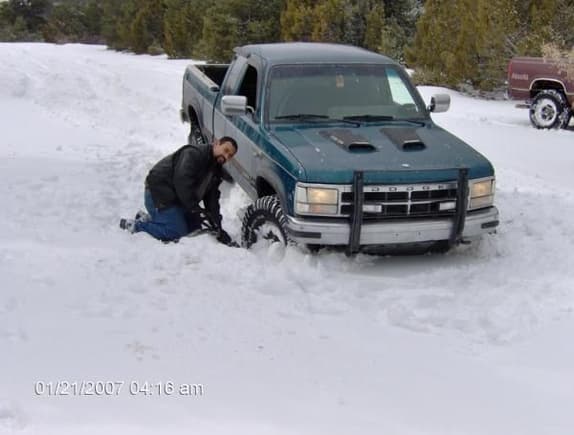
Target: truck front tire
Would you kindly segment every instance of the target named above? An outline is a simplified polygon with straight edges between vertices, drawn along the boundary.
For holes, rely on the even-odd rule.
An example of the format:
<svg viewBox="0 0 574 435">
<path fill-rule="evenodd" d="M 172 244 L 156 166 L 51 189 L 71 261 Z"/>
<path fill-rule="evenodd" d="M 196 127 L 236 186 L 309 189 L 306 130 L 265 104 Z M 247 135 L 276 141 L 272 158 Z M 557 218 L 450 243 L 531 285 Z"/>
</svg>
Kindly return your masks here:
<svg viewBox="0 0 574 435">
<path fill-rule="evenodd" d="M 248 207 L 243 219 L 242 230 L 242 245 L 249 248 L 259 241 L 266 240 L 271 243 L 276 242 L 286 245 L 290 242 L 287 230 L 287 221 L 279 200 L 276 195 L 272 195 L 259 198 L 253 204 Z"/>
<path fill-rule="evenodd" d="M 550 89 L 541 91 L 536 95 L 530 107 L 530 120 L 533 126 L 539 129 L 549 129 L 566 128 L 570 118 L 570 110 L 566 98 L 559 90 Z"/>
</svg>

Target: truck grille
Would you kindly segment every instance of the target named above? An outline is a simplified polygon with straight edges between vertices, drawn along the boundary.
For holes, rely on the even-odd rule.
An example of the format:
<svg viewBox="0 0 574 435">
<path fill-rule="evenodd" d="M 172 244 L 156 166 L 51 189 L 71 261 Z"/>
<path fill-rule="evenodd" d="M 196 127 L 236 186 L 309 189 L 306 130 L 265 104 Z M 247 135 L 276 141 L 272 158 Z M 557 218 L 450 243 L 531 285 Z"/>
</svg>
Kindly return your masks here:
<svg viewBox="0 0 574 435">
<path fill-rule="evenodd" d="M 456 182 L 452 183 L 386 186 L 374 186 L 368 185 L 364 186 L 364 192 L 363 221 L 396 218 L 437 217 L 454 215 L 456 206 L 456 199 L 457 193 Z M 340 215 L 351 215 L 353 211 L 353 205 L 354 195 L 352 191 L 342 191 L 340 195 Z"/>
</svg>

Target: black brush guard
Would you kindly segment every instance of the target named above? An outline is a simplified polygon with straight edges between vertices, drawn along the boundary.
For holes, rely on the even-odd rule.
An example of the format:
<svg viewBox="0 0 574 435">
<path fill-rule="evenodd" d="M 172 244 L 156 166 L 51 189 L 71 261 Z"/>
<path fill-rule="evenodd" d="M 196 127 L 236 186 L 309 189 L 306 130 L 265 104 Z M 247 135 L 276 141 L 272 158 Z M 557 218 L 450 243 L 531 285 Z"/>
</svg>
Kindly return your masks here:
<svg viewBox="0 0 574 435">
<path fill-rule="evenodd" d="M 347 256 L 351 256 L 359 252 L 360 248 L 361 228 L 362 230 L 364 197 L 363 193 L 364 181 L 364 171 L 355 171 L 353 179 L 353 210 L 350 219 L 350 227 L 349 242 L 345 252 Z M 453 217 L 453 224 L 450 236 L 448 240 L 449 247 L 452 247 L 461 242 L 464 228 L 468 203 L 468 168 L 458 168 L 457 185 L 456 206 L 455 213 Z"/>
</svg>

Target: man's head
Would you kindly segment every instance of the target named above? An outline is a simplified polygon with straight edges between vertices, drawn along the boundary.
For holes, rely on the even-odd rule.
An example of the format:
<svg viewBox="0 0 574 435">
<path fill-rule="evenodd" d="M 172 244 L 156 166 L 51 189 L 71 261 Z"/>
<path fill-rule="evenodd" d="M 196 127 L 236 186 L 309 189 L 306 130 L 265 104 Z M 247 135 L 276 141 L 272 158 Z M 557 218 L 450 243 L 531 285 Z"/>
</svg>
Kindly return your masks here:
<svg viewBox="0 0 574 435">
<path fill-rule="evenodd" d="M 238 147 L 237 143 L 234 139 L 230 137 L 225 136 L 214 142 L 213 147 L 213 154 L 218 164 L 222 165 L 231 159 L 236 154 Z"/>
</svg>

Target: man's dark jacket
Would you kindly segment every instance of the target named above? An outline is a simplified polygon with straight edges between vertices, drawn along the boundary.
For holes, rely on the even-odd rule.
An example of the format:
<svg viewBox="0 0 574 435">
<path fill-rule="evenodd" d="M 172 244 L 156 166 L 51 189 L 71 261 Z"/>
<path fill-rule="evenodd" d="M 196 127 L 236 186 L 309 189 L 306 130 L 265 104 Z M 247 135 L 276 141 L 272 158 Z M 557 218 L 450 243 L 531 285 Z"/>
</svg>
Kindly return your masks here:
<svg viewBox="0 0 574 435">
<path fill-rule="evenodd" d="M 222 170 L 213 155 L 213 149 L 211 145 L 186 145 L 159 161 L 150 171 L 146 179 L 146 188 L 150 191 L 155 207 L 161 210 L 173 206 L 179 206 L 184 208 L 187 214 L 192 215 L 198 213 L 199 202 L 203 200 L 204 206 L 218 226 L 221 222 L 219 199 L 220 195 L 219 186 L 221 182 Z"/>
</svg>

